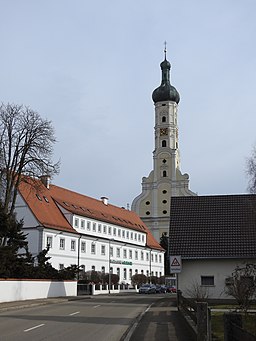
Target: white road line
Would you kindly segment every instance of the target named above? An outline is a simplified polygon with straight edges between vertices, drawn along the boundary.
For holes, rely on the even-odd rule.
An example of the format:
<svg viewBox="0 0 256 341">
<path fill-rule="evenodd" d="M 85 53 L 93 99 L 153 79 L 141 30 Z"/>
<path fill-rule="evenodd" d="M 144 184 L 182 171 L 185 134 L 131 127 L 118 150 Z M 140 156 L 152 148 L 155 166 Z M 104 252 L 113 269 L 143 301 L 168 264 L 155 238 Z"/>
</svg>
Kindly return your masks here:
<svg viewBox="0 0 256 341">
<path fill-rule="evenodd" d="M 24 330 L 24 332 L 27 332 L 35 329 L 41 327 L 45 325 L 46 324 L 42 324 L 35 326 L 31 328 Z"/>
<path fill-rule="evenodd" d="M 71 316 L 81 313 L 80 312 L 80 311 L 75 312 L 68 315 Z"/>
<path fill-rule="evenodd" d="M 95 305 L 97 306 L 93 306 L 93 308 L 96 308 L 101 306 L 99 305 Z"/>
</svg>

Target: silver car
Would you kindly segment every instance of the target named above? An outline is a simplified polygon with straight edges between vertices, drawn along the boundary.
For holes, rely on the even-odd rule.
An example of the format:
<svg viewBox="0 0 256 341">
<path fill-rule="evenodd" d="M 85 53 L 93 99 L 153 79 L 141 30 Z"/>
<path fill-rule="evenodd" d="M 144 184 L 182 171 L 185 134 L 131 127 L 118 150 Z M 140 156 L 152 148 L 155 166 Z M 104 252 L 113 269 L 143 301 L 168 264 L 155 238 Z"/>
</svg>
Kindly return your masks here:
<svg viewBox="0 0 256 341">
<path fill-rule="evenodd" d="M 145 294 L 156 293 L 156 286 L 152 284 L 144 284 L 139 288 L 139 292 L 140 294 L 145 293 Z"/>
</svg>

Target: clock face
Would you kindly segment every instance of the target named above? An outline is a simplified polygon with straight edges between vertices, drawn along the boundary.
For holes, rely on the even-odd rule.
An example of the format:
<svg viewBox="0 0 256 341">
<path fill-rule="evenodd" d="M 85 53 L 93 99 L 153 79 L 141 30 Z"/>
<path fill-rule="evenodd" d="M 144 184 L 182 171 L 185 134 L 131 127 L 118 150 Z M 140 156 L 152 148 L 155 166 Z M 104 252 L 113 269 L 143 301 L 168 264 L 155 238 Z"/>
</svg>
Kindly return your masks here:
<svg viewBox="0 0 256 341">
<path fill-rule="evenodd" d="M 168 128 L 161 128 L 160 131 L 160 136 L 168 135 Z"/>
</svg>

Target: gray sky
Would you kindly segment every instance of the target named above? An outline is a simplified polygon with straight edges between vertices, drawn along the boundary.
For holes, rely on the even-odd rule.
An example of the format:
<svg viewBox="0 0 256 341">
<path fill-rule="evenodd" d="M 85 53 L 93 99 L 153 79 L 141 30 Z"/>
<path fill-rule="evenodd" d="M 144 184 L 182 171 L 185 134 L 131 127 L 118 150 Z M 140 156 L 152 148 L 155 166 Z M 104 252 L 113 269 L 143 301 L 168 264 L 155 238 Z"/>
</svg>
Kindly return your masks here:
<svg viewBox="0 0 256 341">
<path fill-rule="evenodd" d="M 0 101 L 27 105 L 52 121 L 55 128 L 58 142 L 55 147 L 55 160 L 61 159 L 61 173 L 52 181 L 56 184 L 96 198 L 107 195 L 112 203 L 122 207 L 131 202 L 141 191 L 141 179 L 152 170 L 152 152 L 154 148 L 154 107 L 151 97 L 152 91 L 160 85 L 161 76 L 159 64 L 163 59 L 164 40 L 167 41 L 167 56 L 172 65 L 171 79 L 181 96 L 178 119 L 181 160 L 181 172 L 190 174 L 190 189 L 200 194 L 219 194 L 246 193 L 247 179 L 245 172 L 245 162 L 256 142 L 255 123 L 256 46 L 255 42 L 256 28 L 256 0 L 217 0 L 213 1 L 197 0 L 155 0 L 93 0 L 0 0 L 0 39 L 1 43 L 0 66 Z"/>
</svg>

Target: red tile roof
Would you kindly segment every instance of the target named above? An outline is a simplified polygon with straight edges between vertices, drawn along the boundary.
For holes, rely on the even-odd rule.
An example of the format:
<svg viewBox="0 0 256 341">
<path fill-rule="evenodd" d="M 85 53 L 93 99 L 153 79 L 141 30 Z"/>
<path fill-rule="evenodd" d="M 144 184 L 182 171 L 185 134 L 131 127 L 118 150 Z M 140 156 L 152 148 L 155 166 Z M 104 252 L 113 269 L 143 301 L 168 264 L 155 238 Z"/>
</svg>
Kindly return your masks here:
<svg viewBox="0 0 256 341">
<path fill-rule="evenodd" d="M 93 219 L 129 228 L 138 231 L 147 233 L 147 246 L 156 249 L 162 250 L 161 246 L 156 241 L 148 228 L 136 213 L 110 204 L 106 205 L 101 201 L 52 184 L 50 184 L 49 190 L 38 180 L 32 180 L 30 178 L 20 184 L 19 189 L 20 193 L 30 208 L 32 212 L 41 225 L 46 227 L 74 233 L 77 233 L 75 229 L 71 226 L 58 207 L 59 205 L 71 213 Z"/>
</svg>

